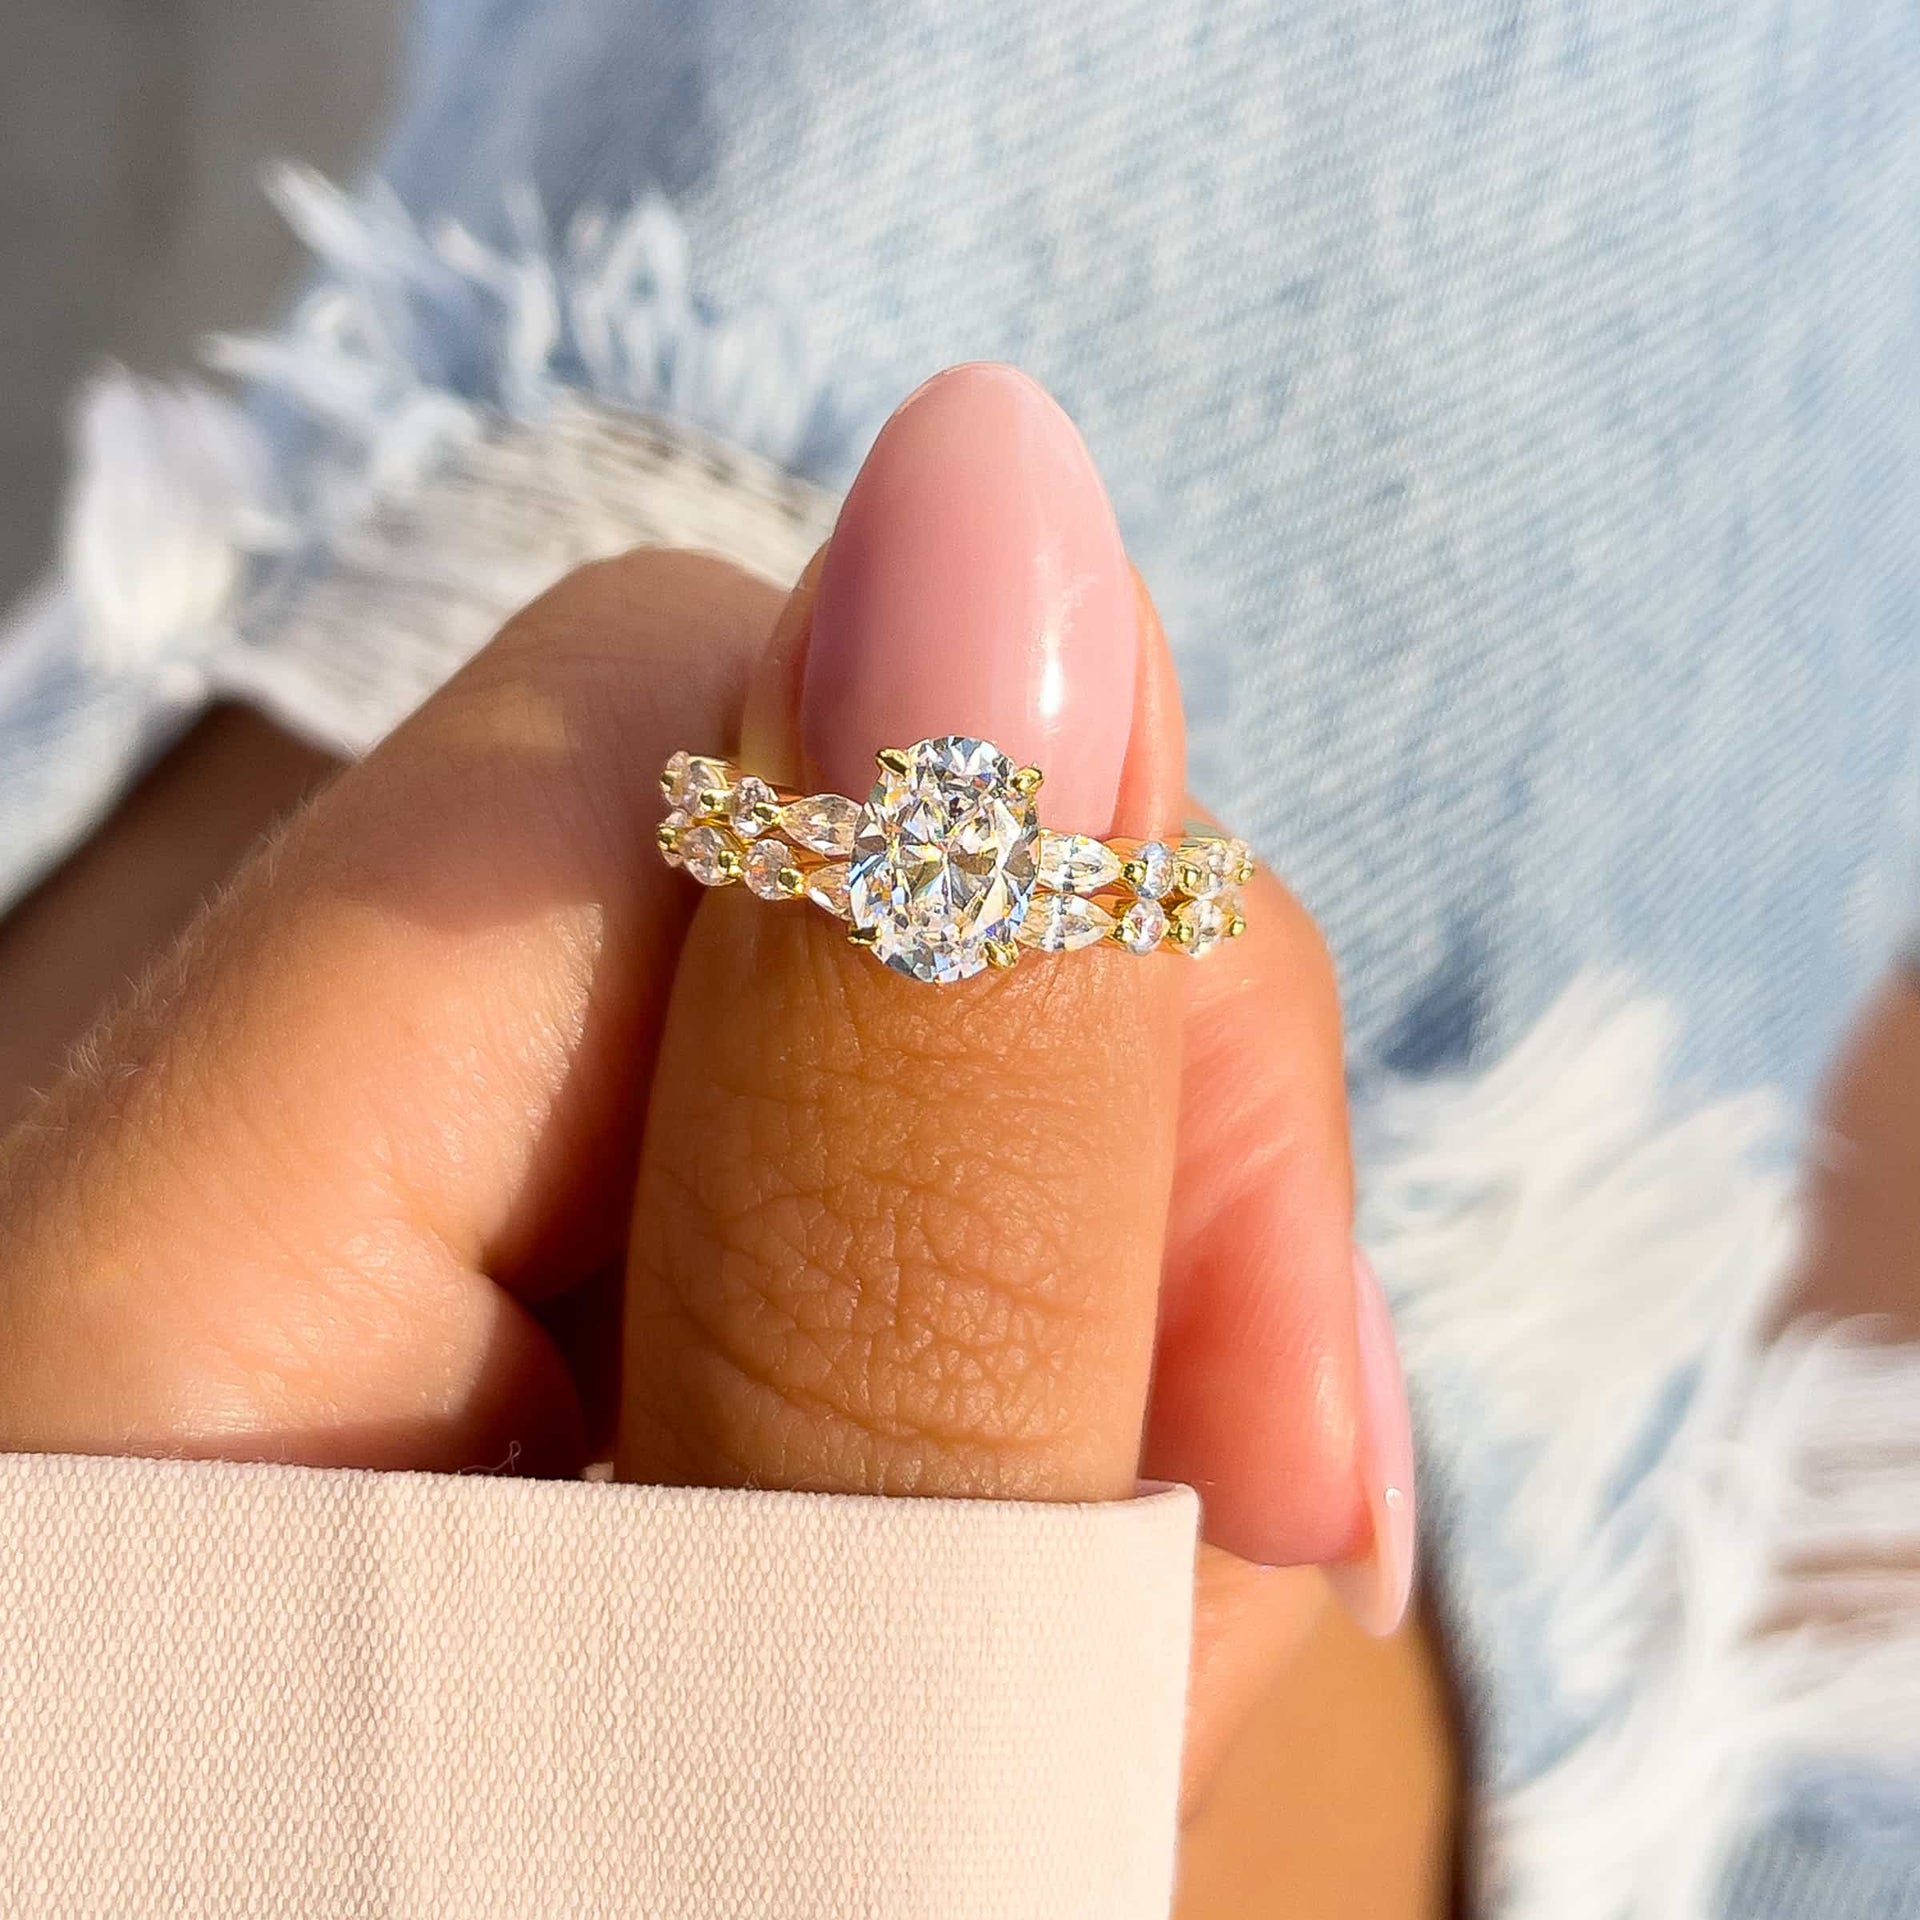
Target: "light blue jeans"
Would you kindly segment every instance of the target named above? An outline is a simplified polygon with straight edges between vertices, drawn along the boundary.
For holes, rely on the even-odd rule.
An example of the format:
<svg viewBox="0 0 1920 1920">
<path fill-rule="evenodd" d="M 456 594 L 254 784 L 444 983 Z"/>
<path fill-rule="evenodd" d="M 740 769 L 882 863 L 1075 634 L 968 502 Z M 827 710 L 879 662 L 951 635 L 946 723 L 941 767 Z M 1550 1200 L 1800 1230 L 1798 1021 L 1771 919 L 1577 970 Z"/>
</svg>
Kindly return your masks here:
<svg viewBox="0 0 1920 1920">
<path fill-rule="evenodd" d="M 336 231 L 322 285 L 354 287 L 426 387 L 525 412 L 515 367 L 687 419 L 828 486 L 844 485 L 890 403 L 943 363 L 1009 358 L 1051 386 L 1084 428 L 1175 642 L 1190 710 L 1195 788 L 1254 840 L 1320 919 L 1340 964 L 1362 1122 L 1392 1084 L 1481 1075 L 1502 1062 L 1587 969 L 1618 969 L 1677 1015 L 1680 1078 L 1709 1098 L 1770 1085 L 1798 1112 L 1853 1003 L 1892 955 L 1910 909 L 1920 708 L 1920 12 L 1902 0 L 709 0 L 421 0 L 408 87 L 378 170 L 428 240 L 456 221 L 480 242 L 397 268 Z M 1476 1424 L 1477 1385 L 1413 1346 L 1438 1600 L 1464 1669 L 1482 1787 L 1520 1796 L 1597 1723 L 1562 1671 L 1508 1521 L 1524 1473 Z M 1920 1780 L 1897 1770 L 1806 1766 L 1754 1807 L 1712 1899 L 1728 1915 L 1920 1916 Z M 592 301 L 555 307 L 543 266 L 657 195 L 642 289 L 679 330 L 615 347 Z M 1623 1443 L 1613 1514 L 1656 1464 L 1709 1364 L 1682 1346 Z M 291 471 L 316 429 L 282 394 L 257 403 Z M 1402 1241 L 1432 1185 L 1417 1155 L 1391 1181 Z M 1417 1261 L 1381 1261 L 1403 1311 L 1418 1313 Z M 1456 1110 L 1470 1148 L 1504 1125 L 1497 1106 Z M 1656 1911 L 1597 1891 L 1594 1914 Z M 688 376 L 689 339 L 727 342 Z M 57 675 L 38 697 L 80 708 Z"/>
<path fill-rule="evenodd" d="M 939 365 L 975 358 L 1015 359 L 1055 390 L 1086 431 L 1174 638 L 1190 708 L 1196 788 L 1252 836 L 1320 919 L 1339 958 L 1361 1109 L 1380 1075 L 1478 1068 L 1506 1054 L 1584 966 L 1619 967 L 1679 1010 L 1682 1076 L 1709 1091 L 1769 1082 L 1801 1103 L 1858 994 L 1885 965 L 1909 910 L 1920 690 L 1920 15 L 1907 0 L 1294 0 L 1147 0 L 999 5 L 936 0 L 428 0 L 419 23 L 411 90 L 380 170 L 426 227 L 447 216 L 511 250 L 505 189 L 527 184 L 556 233 L 580 211 L 662 194 L 684 221 L 696 297 L 717 315 L 771 308 L 803 335 L 818 387 L 774 450 L 813 478 L 844 484 L 888 403 Z M 1720 1898 L 1728 1914 L 1920 1914 L 1920 1783 L 1802 1780 L 1738 1853 Z M 1572 1737 L 1553 1671 L 1497 1577 L 1502 1470 L 1453 1446 L 1428 1465 L 1488 1780 L 1521 1782 Z"/>
</svg>

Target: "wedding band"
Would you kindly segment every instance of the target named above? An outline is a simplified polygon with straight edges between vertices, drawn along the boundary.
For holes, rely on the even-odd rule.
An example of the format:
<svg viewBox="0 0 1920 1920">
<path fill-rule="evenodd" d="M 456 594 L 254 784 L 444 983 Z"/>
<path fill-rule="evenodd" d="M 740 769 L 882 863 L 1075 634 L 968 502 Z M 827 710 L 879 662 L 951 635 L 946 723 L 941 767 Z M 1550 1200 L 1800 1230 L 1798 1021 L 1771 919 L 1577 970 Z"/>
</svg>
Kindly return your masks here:
<svg viewBox="0 0 1920 1920">
<path fill-rule="evenodd" d="M 773 785 L 724 758 L 677 752 L 660 777 L 669 810 L 656 835 L 662 856 L 708 887 L 741 883 L 763 901 L 808 900 L 849 924 L 848 938 L 896 971 L 930 983 L 949 983 L 1017 963 L 1023 949 L 1057 954 L 1109 943 L 1142 955 L 1166 948 L 1199 958 L 1246 929 L 1238 892 L 1255 870 L 1243 841 L 1201 830 L 1165 840 L 1104 839 L 1040 828 L 1035 805 L 1044 775 L 975 737 L 941 736 L 877 754 L 879 777 L 864 804 L 836 794 L 804 794 Z"/>
</svg>

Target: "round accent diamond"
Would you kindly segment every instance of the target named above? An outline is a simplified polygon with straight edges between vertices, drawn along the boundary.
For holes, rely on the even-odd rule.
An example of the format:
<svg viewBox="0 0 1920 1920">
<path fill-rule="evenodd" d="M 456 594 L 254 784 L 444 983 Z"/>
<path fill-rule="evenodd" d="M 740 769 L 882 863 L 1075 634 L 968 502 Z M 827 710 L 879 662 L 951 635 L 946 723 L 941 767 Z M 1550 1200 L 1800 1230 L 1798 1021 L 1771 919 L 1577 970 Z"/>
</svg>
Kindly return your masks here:
<svg viewBox="0 0 1920 1920">
<path fill-rule="evenodd" d="M 743 878 L 749 890 L 762 900 L 777 901 L 796 897 L 805 890 L 792 848 L 779 840 L 768 838 L 756 841 L 746 854 Z"/>
<path fill-rule="evenodd" d="M 1118 924 L 1117 937 L 1130 951 L 1140 955 L 1151 953 L 1158 947 L 1167 929 L 1167 919 L 1164 910 L 1154 901 L 1141 899 L 1128 908 Z"/>
<path fill-rule="evenodd" d="M 1175 859 L 1170 849 L 1159 841 L 1148 841 L 1139 846 L 1134 855 L 1129 878 L 1139 899 L 1151 901 L 1160 899 L 1172 886 L 1175 876 Z"/>
<path fill-rule="evenodd" d="M 780 812 L 778 797 L 772 787 L 758 777 L 749 775 L 742 779 L 732 790 L 727 803 L 728 819 L 736 835 L 744 840 L 751 840 L 777 821 Z"/>
<path fill-rule="evenodd" d="M 990 947 L 1015 940 L 1034 885 L 1038 829 L 1032 796 L 1018 789 L 1015 763 L 989 743 L 965 736 L 943 736 L 922 741 L 897 757 L 899 770 L 884 769 L 859 817 L 850 872 L 849 905 L 855 928 L 868 936 L 875 955 L 894 969 L 926 982 L 952 982 L 972 976 L 994 962 Z"/>
</svg>

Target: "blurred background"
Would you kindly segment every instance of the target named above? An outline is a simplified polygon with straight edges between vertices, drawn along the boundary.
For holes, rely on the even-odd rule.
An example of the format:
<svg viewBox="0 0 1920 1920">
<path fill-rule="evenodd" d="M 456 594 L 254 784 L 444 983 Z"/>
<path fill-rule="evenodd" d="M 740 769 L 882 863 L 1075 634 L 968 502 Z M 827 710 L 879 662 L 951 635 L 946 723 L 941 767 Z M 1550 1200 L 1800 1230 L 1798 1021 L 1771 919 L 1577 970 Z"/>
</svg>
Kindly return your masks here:
<svg viewBox="0 0 1920 1920">
<path fill-rule="evenodd" d="M 396 0 L 0 0 L 0 287 L 0 362 L 10 370 L 0 402 L 0 606 L 13 599 L 51 555 L 64 463 L 65 422 L 75 381 L 104 359 L 163 376 L 187 366 L 195 339 L 207 330 L 255 325 L 268 317 L 298 266 L 298 250 L 259 190 L 260 167 L 272 157 L 304 157 L 337 177 L 351 171 L 383 109 L 392 79 L 399 12 Z"/>
</svg>

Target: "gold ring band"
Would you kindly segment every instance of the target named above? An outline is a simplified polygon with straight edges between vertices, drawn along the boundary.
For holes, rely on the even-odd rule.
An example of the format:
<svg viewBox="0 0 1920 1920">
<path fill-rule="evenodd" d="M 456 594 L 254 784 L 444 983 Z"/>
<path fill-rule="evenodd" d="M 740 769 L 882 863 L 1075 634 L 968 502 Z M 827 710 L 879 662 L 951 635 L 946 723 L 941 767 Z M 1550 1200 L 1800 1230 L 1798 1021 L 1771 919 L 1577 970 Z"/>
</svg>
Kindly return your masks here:
<svg viewBox="0 0 1920 1920">
<path fill-rule="evenodd" d="M 1035 806 L 1043 775 L 968 736 L 940 736 L 877 754 L 879 778 L 864 804 L 835 794 L 805 794 L 769 783 L 725 758 L 677 752 L 660 777 L 669 810 L 656 836 L 663 857 L 709 887 L 740 883 L 764 901 L 807 899 L 849 925 L 848 939 L 911 978 L 944 983 L 1015 964 L 1023 951 L 1067 952 L 1110 943 L 1142 955 L 1166 948 L 1199 958 L 1245 930 L 1239 891 L 1256 869 L 1244 841 L 1205 831 L 1164 839 L 1104 839 L 1040 828 Z"/>
</svg>

